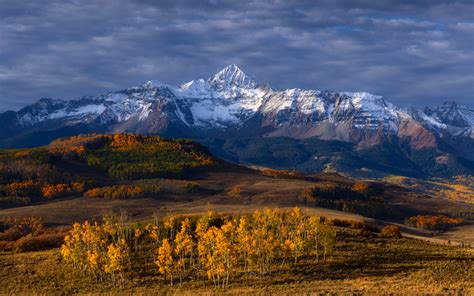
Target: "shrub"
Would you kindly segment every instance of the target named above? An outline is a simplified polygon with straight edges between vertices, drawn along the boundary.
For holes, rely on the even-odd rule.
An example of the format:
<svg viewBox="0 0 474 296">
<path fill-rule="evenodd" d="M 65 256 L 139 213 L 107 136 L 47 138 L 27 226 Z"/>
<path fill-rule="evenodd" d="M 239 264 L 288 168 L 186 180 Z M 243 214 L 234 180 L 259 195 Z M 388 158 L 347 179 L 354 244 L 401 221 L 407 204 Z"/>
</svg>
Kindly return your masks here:
<svg viewBox="0 0 474 296">
<path fill-rule="evenodd" d="M 5 186 L 5 192 L 7 196 L 18 196 L 22 197 L 33 196 L 38 196 L 40 192 L 40 188 L 38 184 L 37 184 L 31 180 L 25 180 L 27 181 L 14 182 L 10 183 Z"/>
<path fill-rule="evenodd" d="M 371 237 L 373 234 L 374 233 L 367 229 L 358 229 L 356 232 L 357 236 L 363 238 Z"/>
<path fill-rule="evenodd" d="M 0 234 L 0 241 L 15 241 L 23 236 L 27 234 L 26 231 L 24 231 L 18 227 L 12 227 L 1 233 Z"/>
<path fill-rule="evenodd" d="M 402 237 L 399 226 L 394 225 L 387 225 L 382 229 L 381 234 L 383 237 L 390 238 L 400 238 Z"/>
<path fill-rule="evenodd" d="M 275 178 L 297 178 L 301 177 L 301 174 L 299 172 L 295 171 L 284 170 L 280 170 L 265 168 L 267 169 L 262 169 L 261 171 L 263 175 Z"/>
<path fill-rule="evenodd" d="M 356 182 L 351 188 L 352 191 L 360 194 L 365 196 L 369 194 L 369 188 L 368 184 L 367 184 L 363 182 Z"/>
<path fill-rule="evenodd" d="M 61 197 L 67 196 L 73 192 L 72 187 L 67 184 L 46 184 L 46 185 L 42 187 L 41 192 L 42 190 L 42 196 L 47 199 L 51 199 Z"/>
<path fill-rule="evenodd" d="M 0 233 L 0 240 L 15 240 L 21 237 L 30 233 L 37 234 L 43 229 L 43 220 L 37 217 L 33 217 L 19 218 L 5 217 L 0 220 L 4 232 Z"/>
<path fill-rule="evenodd" d="M 243 188 L 240 186 L 236 186 L 232 187 L 228 192 L 228 195 L 231 196 L 240 196 L 242 194 Z"/>
<path fill-rule="evenodd" d="M 24 252 L 45 250 L 60 247 L 64 241 L 64 233 L 47 233 L 36 236 L 30 235 L 22 237 L 16 241 L 13 245 L 13 249 L 18 252 Z"/>
</svg>

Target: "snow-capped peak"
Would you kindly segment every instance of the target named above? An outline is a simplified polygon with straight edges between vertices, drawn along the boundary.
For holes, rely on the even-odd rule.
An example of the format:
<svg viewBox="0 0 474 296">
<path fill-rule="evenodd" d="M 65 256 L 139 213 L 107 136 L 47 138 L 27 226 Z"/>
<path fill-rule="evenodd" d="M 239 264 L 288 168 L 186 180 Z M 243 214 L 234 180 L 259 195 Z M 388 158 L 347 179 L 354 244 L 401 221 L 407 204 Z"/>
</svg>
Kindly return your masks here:
<svg viewBox="0 0 474 296">
<path fill-rule="evenodd" d="M 383 131 L 387 133 L 396 133 L 403 122 L 415 120 L 424 126 L 442 133 L 474 137 L 474 111 L 451 101 L 439 106 L 428 108 L 423 112 L 419 110 L 411 111 L 400 108 L 386 101 L 384 97 L 364 92 L 325 92 L 295 88 L 279 91 L 258 83 L 254 78 L 244 73 L 236 64 L 230 64 L 208 79 L 198 79 L 176 86 L 166 84 L 157 80 L 151 80 L 127 89 L 104 95 L 68 101 L 53 99 L 42 99 L 38 103 L 17 112 L 19 126 L 28 127 L 44 121 L 61 119 L 65 122 L 83 122 L 123 128 L 127 130 L 134 126 L 139 131 L 156 132 L 165 125 L 178 123 L 198 133 L 204 130 L 216 130 L 225 131 L 227 128 L 237 130 L 251 123 L 262 121 L 265 128 L 281 129 L 284 136 L 305 128 L 304 135 L 317 135 L 333 139 L 351 140 L 349 133 L 354 130 L 358 133 L 366 131 Z"/>
<path fill-rule="evenodd" d="M 382 96 L 380 96 L 365 92 L 344 92 L 343 94 L 350 97 L 352 105 L 357 109 L 368 110 L 366 111 L 375 110 L 379 110 L 377 109 L 388 107 L 386 102 Z"/>
<path fill-rule="evenodd" d="M 170 88 L 170 86 L 169 85 L 158 80 L 148 80 L 141 84 L 141 87 L 146 89 L 155 88 L 166 87 Z"/>
<path fill-rule="evenodd" d="M 180 85 L 177 90 L 183 97 L 196 98 L 207 97 L 212 96 L 212 90 L 208 82 L 203 79 L 197 79 Z"/>
<path fill-rule="evenodd" d="M 257 84 L 256 80 L 252 77 L 247 75 L 235 64 L 232 64 L 227 66 L 213 76 L 209 78 L 209 84 L 218 90 L 226 89 L 234 87 L 245 87 L 254 88 Z"/>
<path fill-rule="evenodd" d="M 455 127 L 474 127 L 474 110 L 468 108 L 468 107 L 461 105 L 454 101 L 447 101 L 440 105 L 424 108 L 423 112 L 434 120 L 443 124 L 446 124 Z"/>
</svg>

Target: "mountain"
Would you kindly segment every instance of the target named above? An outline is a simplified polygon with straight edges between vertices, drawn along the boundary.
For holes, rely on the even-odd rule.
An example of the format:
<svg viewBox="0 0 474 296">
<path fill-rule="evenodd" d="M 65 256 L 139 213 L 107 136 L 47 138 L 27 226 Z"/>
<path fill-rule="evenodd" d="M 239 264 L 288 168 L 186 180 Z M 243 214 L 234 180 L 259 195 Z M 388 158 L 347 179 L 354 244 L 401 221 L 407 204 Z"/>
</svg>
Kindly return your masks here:
<svg viewBox="0 0 474 296">
<path fill-rule="evenodd" d="M 409 174 L 430 175 L 451 175 L 463 173 L 472 173 L 474 166 L 474 111 L 455 102 L 447 102 L 439 106 L 429 106 L 422 110 L 395 106 L 383 97 L 363 92 L 338 92 L 296 89 L 276 90 L 246 74 L 237 65 L 230 65 L 207 79 L 197 79 L 175 87 L 158 81 L 148 81 L 140 85 L 105 95 L 83 97 L 75 100 L 43 99 L 16 112 L 9 111 L 0 115 L 0 122 L 4 128 L 0 131 L 0 142 L 3 147 L 29 147 L 43 145 L 58 137 L 91 132 L 123 132 L 145 134 L 159 134 L 171 137 L 187 137 L 204 140 L 212 147 L 219 147 L 213 152 L 229 156 L 224 145 L 216 145 L 216 140 L 231 142 L 235 139 L 256 139 L 263 140 L 282 137 L 293 139 L 302 145 L 313 139 L 348 144 L 347 152 L 336 156 L 334 150 L 327 151 L 331 156 L 327 163 L 309 166 L 308 171 L 340 163 L 349 158 L 358 158 L 356 168 L 361 169 L 377 156 L 382 155 L 387 161 L 368 166 L 373 170 L 386 172 L 398 166 Z M 389 158 L 396 155 L 400 161 L 390 164 Z M 351 171 L 356 167 L 341 165 L 345 171 Z M 315 159 L 311 152 L 306 152 L 308 159 Z"/>
</svg>

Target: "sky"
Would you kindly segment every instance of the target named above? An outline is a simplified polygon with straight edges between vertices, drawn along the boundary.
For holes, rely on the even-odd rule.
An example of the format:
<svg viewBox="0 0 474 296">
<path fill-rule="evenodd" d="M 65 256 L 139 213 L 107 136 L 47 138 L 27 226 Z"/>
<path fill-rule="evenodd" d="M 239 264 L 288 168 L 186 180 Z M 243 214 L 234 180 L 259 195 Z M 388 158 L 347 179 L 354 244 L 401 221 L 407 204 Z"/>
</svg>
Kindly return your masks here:
<svg viewBox="0 0 474 296">
<path fill-rule="evenodd" d="M 228 64 L 236 64 L 248 74 L 276 89 L 299 88 L 340 91 L 364 91 L 385 96 L 389 101 L 402 106 L 426 106 L 452 99 L 474 108 L 474 1 L 403 0 L 395 1 L 340 1 L 336 0 L 318 1 L 265 0 L 245 1 L 183 1 L 179 0 L 141 1 L 111 0 L 84 1 L 52 0 L 32 1 L 0 0 L 0 111 L 15 110 L 45 97 L 72 99 L 87 95 L 96 95 L 119 90 L 150 80 L 157 80 L 176 85 L 193 79 L 207 78 Z"/>
</svg>

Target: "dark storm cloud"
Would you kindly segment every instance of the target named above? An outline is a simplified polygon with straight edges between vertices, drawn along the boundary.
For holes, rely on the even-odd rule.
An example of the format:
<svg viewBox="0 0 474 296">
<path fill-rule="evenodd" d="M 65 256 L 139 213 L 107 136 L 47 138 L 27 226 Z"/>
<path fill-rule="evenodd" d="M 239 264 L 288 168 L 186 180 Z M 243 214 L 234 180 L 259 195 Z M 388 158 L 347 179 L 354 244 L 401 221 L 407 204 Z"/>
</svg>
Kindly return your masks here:
<svg viewBox="0 0 474 296">
<path fill-rule="evenodd" d="M 340 90 L 362 90 L 383 95 L 393 102 L 405 105 L 426 105 L 453 98 L 473 107 L 474 81 L 474 6 L 471 1 L 231 1 L 42 1 L 29 2 L 0 0 L 0 110 L 16 109 L 42 97 L 56 97 L 71 98 L 121 89 L 151 79 L 157 79 L 174 85 L 195 78 L 207 77 L 227 64 L 236 63 L 248 73 L 278 89 L 294 87 Z"/>
</svg>

